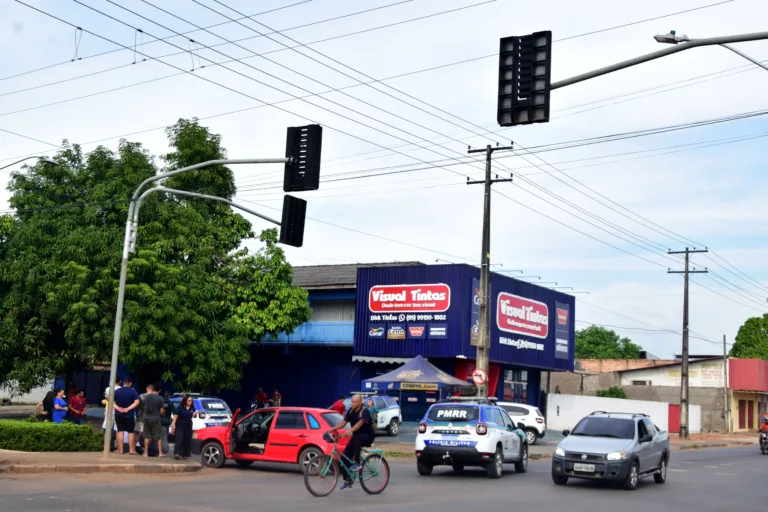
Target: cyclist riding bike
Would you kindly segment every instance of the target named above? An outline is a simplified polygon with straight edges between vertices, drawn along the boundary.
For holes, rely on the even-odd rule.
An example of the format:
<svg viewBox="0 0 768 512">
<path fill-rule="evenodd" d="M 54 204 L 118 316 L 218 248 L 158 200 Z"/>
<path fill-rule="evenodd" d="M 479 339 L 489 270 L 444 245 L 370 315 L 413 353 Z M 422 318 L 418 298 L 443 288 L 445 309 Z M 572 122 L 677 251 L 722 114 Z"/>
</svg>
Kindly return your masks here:
<svg viewBox="0 0 768 512">
<path fill-rule="evenodd" d="M 344 451 L 344 455 L 354 462 L 348 469 L 352 472 L 359 470 L 360 466 L 360 460 L 362 447 L 367 447 L 371 446 L 374 436 L 371 413 L 367 408 L 363 407 L 363 398 L 359 395 L 354 395 L 351 401 L 351 406 L 343 420 L 330 431 L 335 432 L 341 429 L 348 423 L 352 426 L 350 430 L 342 436 L 351 436 L 351 440 L 347 445 Z M 354 481 L 345 474 L 345 481 L 341 488 L 344 489 L 351 487 Z"/>
</svg>

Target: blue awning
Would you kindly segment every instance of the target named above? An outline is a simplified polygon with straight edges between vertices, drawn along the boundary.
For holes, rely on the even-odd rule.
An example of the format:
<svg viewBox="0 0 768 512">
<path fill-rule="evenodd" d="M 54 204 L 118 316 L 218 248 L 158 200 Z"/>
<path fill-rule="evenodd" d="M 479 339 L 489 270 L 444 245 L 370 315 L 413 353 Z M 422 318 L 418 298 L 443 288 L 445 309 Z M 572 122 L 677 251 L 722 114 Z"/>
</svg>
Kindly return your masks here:
<svg viewBox="0 0 768 512">
<path fill-rule="evenodd" d="M 474 384 L 460 380 L 435 367 L 420 355 L 418 355 L 399 368 L 386 374 L 362 381 L 364 390 L 410 390 L 414 391 L 439 390 L 458 391 L 463 388 L 475 388 Z"/>
</svg>

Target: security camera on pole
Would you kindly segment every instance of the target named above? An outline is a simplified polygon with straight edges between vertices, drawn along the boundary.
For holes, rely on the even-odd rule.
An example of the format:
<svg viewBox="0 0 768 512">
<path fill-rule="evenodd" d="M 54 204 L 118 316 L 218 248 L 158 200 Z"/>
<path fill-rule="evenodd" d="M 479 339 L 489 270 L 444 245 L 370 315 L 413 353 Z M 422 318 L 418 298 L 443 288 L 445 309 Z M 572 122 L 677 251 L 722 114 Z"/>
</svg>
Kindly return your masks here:
<svg viewBox="0 0 768 512">
<path fill-rule="evenodd" d="M 318 125 L 288 128 L 285 158 L 216 160 L 204 162 L 176 170 L 163 173 L 145 180 L 138 186 L 129 203 L 121 266 L 110 372 L 110 382 L 114 383 L 116 379 L 129 255 L 136 251 L 139 217 L 139 212 L 144 199 L 154 193 L 165 193 L 221 202 L 249 213 L 280 227 L 279 243 L 299 247 L 303 246 L 303 239 L 307 201 L 285 194 L 281 222 L 224 198 L 168 188 L 160 186 L 143 191 L 146 186 L 156 181 L 182 173 L 218 165 L 285 163 L 284 180 L 284 192 L 290 192 L 318 190 L 319 186 L 322 128 Z M 103 457 L 108 459 L 110 451 L 113 414 L 107 414 Z M 114 406 L 114 386 L 110 386 L 106 411 L 111 411 Z"/>
</svg>

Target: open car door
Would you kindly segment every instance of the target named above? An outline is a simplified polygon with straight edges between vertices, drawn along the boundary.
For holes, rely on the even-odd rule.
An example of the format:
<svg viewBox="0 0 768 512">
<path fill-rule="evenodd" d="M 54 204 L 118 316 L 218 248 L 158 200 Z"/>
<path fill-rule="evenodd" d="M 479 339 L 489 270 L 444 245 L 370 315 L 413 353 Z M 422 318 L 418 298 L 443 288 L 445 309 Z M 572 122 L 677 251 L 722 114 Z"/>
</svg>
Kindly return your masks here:
<svg viewBox="0 0 768 512">
<path fill-rule="evenodd" d="M 238 408 L 233 415 L 225 436 L 225 446 L 226 456 L 229 458 L 235 452 L 235 448 L 237 441 L 236 428 L 237 422 L 241 409 Z"/>
</svg>

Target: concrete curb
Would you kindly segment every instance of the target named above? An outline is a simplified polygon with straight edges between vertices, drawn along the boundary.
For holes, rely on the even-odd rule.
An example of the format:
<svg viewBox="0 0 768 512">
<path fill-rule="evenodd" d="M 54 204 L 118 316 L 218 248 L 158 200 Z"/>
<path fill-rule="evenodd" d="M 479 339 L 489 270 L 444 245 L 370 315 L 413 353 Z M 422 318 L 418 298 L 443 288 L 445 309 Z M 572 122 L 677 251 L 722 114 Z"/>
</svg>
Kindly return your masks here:
<svg viewBox="0 0 768 512">
<path fill-rule="evenodd" d="M 196 472 L 201 470 L 202 466 L 196 463 L 194 464 L 186 463 L 184 464 L 61 464 L 53 465 L 19 464 L 4 466 L 8 472 L 21 474 L 44 473 L 70 473 L 79 474 L 102 473 L 122 473 L 145 474 L 168 474 Z"/>
</svg>

